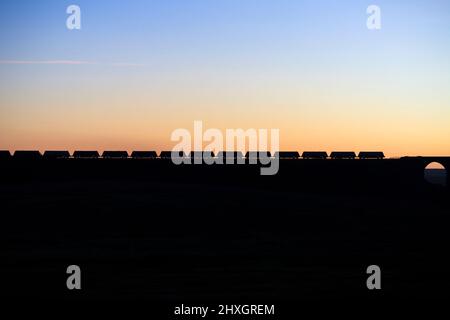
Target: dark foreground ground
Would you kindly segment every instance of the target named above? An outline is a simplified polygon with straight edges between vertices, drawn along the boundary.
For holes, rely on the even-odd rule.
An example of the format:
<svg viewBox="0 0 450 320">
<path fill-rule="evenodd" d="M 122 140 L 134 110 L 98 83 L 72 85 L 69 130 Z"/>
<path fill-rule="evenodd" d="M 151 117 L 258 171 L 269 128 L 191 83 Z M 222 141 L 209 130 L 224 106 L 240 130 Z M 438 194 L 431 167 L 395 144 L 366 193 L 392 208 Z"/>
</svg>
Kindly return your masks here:
<svg viewBox="0 0 450 320">
<path fill-rule="evenodd" d="M 3 248 L 0 252 L 1 296 L 8 299 L 121 300 L 147 299 L 153 303 L 277 303 L 281 301 L 293 301 L 330 299 L 387 300 L 410 299 L 448 299 L 449 273 L 450 204 L 448 189 L 428 186 L 415 191 L 335 189 L 323 191 L 272 185 L 215 182 L 177 179 L 166 182 L 162 179 L 110 178 L 93 174 L 65 179 L 4 179 L 0 184 L 1 221 L 0 228 Z M 73 264 L 80 265 L 82 272 L 82 291 L 69 291 L 66 287 L 66 267 Z M 382 290 L 370 292 L 366 286 L 366 268 L 373 264 L 381 266 Z"/>
</svg>

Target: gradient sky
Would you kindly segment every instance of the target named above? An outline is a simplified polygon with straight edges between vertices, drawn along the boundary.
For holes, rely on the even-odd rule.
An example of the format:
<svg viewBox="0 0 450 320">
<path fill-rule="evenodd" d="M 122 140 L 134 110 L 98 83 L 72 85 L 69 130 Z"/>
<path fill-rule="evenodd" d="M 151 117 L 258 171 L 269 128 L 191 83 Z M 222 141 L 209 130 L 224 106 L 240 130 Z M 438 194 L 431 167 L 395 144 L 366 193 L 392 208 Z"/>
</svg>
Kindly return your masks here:
<svg viewBox="0 0 450 320">
<path fill-rule="evenodd" d="M 0 2 L 0 149 L 68 149 L 125 149 L 171 149 L 170 133 L 177 128 L 192 128 L 194 120 L 202 120 L 207 128 L 280 128 L 280 149 L 307 150 L 383 150 L 389 156 L 412 155 L 450 155 L 450 2 L 446 0 L 373 0 L 369 1 L 277 0 L 109 0 L 37 1 L 13 0 Z M 371 4 L 379 5 L 382 11 L 382 29 L 374 32 L 366 28 L 366 7 Z M 80 5 L 82 14 L 82 29 L 71 31 L 66 28 L 66 8 L 71 4 Z"/>
</svg>

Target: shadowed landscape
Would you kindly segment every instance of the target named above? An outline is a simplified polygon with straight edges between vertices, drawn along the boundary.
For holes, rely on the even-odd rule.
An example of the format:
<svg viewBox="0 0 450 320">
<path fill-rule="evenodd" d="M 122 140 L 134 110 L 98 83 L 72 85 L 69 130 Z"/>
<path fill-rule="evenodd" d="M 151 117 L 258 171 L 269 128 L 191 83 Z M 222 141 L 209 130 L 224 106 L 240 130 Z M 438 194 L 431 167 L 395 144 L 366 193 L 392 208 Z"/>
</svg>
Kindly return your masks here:
<svg viewBox="0 0 450 320">
<path fill-rule="evenodd" d="M 4 248 L 1 252 L 1 271 L 5 278 L 3 294 L 19 297 L 93 300 L 104 299 L 147 299 L 166 302 L 262 301 L 267 302 L 313 299 L 396 299 L 411 298 L 444 299 L 447 286 L 450 200 L 448 188 L 426 182 L 423 171 L 427 162 L 420 158 L 387 159 L 383 160 L 280 159 L 280 170 L 277 176 L 259 176 L 259 165 L 173 165 L 169 159 L 15 159 L 0 160 L 1 231 Z M 83 269 L 83 289 L 77 294 L 65 288 L 66 266 L 78 264 Z M 380 265 L 382 272 L 382 290 L 378 292 L 368 291 L 366 285 L 366 268 L 373 264 Z"/>
</svg>

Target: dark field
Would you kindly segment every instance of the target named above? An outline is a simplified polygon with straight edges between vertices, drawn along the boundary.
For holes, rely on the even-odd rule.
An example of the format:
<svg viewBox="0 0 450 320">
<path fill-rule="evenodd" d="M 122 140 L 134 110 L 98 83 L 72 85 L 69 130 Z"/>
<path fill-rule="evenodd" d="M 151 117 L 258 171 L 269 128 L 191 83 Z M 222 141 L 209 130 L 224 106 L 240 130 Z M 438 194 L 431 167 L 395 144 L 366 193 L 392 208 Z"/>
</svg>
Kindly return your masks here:
<svg viewBox="0 0 450 320">
<path fill-rule="evenodd" d="M 279 301 L 333 299 L 447 299 L 450 205 L 448 189 L 427 184 L 410 190 L 401 190 L 393 182 L 390 188 L 346 187 L 320 190 L 286 184 L 280 179 L 274 184 L 249 183 L 241 174 L 228 181 L 222 173 L 219 179 L 180 179 L 151 179 L 146 176 L 114 174 L 108 177 L 92 171 L 83 175 L 42 179 L 37 172 L 33 179 L 14 178 L 5 172 L 0 186 L 2 248 L 1 253 L 2 295 L 9 298 L 104 299 L 148 299 L 154 302 L 242 302 L 274 303 Z M 82 290 L 78 292 L 66 290 L 66 267 L 72 263 L 82 268 Z M 380 265 L 382 273 L 382 291 L 369 291 L 366 286 L 366 268 L 373 264 Z"/>
</svg>

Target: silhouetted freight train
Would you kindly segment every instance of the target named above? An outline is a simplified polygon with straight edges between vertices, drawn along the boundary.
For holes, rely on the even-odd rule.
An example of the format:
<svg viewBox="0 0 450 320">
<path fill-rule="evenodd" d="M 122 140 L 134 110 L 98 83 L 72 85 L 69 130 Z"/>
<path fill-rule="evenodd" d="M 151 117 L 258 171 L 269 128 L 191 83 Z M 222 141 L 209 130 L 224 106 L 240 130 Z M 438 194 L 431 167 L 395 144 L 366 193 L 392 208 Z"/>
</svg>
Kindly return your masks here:
<svg viewBox="0 0 450 320">
<path fill-rule="evenodd" d="M 256 151 L 248 152 L 244 156 L 241 152 L 231 151 L 220 152 L 216 155 L 209 151 L 193 151 L 188 155 L 183 152 L 162 151 L 159 155 L 154 151 L 135 151 L 129 155 L 127 151 L 106 151 L 101 154 L 96 151 L 75 151 L 72 155 L 67 151 L 46 151 L 43 155 L 38 151 L 21 150 L 12 154 L 8 151 L 0 151 L 0 178 L 8 181 L 33 180 L 84 178 L 139 179 L 147 181 L 170 183 L 182 183 L 187 180 L 210 184 L 221 183 L 239 185 L 252 185 L 313 191 L 336 190 L 340 192 L 366 190 L 374 190 L 378 192 L 407 192 L 424 190 L 432 186 L 424 179 L 424 170 L 431 162 L 441 163 L 448 173 L 450 166 L 450 157 L 419 157 L 385 158 L 384 152 L 360 152 L 357 157 L 355 152 L 332 152 L 329 157 L 326 152 L 304 152 L 301 157 L 297 151 L 282 151 L 272 154 L 266 151 L 260 153 Z M 272 161 L 279 161 L 279 171 L 272 176 L 261 176 L 260 169 L 269 167 L 265 161 L 270 156 Z M 444 179 L 449 187 L 449 174 Z M 189 161 L 172 161 L 176 159 Z"/>
<path fill-rule="evenodd" d="M 203 158 L 225 158 L 244 159 L 257 158 L 261 156 L 282 159 L 371 159 L 385 159 L 384 152 L 360 152 L 357 157 L 354 151 L 347 152 L 333 151 L 329 157 L 327 152 L 323 151 L 304 151 L 301 156 L 298 151 L 276 151 L 273 155 L 267 151 L 248 151 L 245 155 L 239 151 L 221 151 L 216 154 L 211 151 L 191 151 L 188 157 L 183 151 L 175 151 L 178 157 Z M 45 151 L 42 155 L 38 150 L 20 150 L 16 151 L 12 154 L 7 150 L 0 150 L 0 159 L 7 159 L 11 158 L 18 159 L 36 159 L 40 158 L 51 159 L 64 159 L 73 158 L 77 159 L 86 158 L 125 159 L 130 158 L 139 159 L 137 158 L 154 159 L 167 159 L 171 158 L 174 151 L 163 151 L 158 155 L 156 151 L 133 151 L 130 156 L 127 151 L 105 151 L 101 154 L 97 151 L 76 150 L 71 156 L 70 151 L 56 150 Z"/>
</svg>

